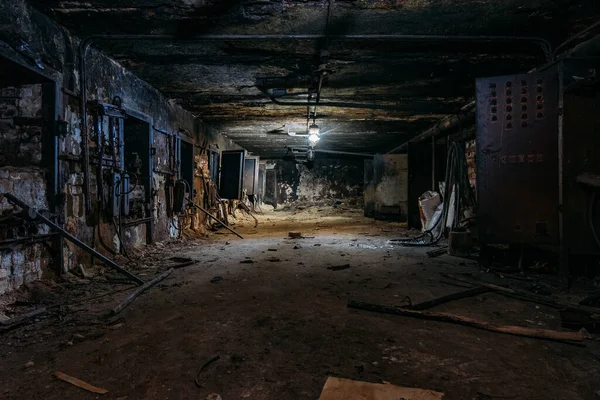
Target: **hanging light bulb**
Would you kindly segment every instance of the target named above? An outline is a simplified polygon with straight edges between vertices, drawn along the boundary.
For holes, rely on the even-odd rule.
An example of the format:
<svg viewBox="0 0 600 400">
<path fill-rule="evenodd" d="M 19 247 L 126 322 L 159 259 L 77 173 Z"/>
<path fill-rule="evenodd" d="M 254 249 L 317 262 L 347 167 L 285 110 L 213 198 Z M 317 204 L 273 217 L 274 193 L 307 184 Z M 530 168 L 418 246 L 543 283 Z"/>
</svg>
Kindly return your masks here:
<svg viewBox="0 0 600 400">
<path fill-rule="evenodd" d="M 320 131 L 319 127 L 315 124 L 313 122 L 313 124 L 309 126 L 308 133 L 309 134 L 308 139 L 311 146 L 312 146 L 316 145 L 319 141 L 320 140 L 320 136 L 319 135 Z"/>
</svg>

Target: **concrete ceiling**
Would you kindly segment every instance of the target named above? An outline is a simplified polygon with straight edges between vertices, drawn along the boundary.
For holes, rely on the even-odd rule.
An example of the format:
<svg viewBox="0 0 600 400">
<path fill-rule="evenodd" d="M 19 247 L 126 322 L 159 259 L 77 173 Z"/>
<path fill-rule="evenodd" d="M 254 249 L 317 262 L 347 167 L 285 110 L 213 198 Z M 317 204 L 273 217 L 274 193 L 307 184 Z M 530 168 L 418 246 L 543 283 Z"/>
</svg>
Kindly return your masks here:
<svg viewBox="0 0 600 400">
<path fill-rule="evenodd" d="M 275 105 L 264 93 L 270 89 L 287 89 L 287 93 L 315 91 L 318 81 L 316 71 L 322 64 L 328 73 L 323 80 L 320 106 L 317 111 L 317 123 L 326 134 L 317 147 L 324 149 L 369 152 L 384 152 L 426 129 L 445 116 L 456 113 L 473 96 L 474 78 L 523 72 L 544 62 L 544 54 L 538 45 L 522 41 L 507 41 L 502 43 L 404 40 L 342 39 L 334 35 L 399 34 L 411 35 L 528 36 L 542 37 L 555 46 L 597 20 L 600 15 L 598 0 L 356 0 L 332 1 L 328 24 L 328 1 L 288 0 L 93 0 L 79 1 L 33 0 L 32 4 L 83 38 L 100 34 L 175 35 L 176 39 L 97 39 L 95 45 L 116 59 L 143 79 L 202 118 L 208 128 L 222 133 L 261 157 L 282 157 L 286 146 L 306 145 L 306 139 L 289 136 L 287 132 L 306 133 L 307 95 L 289 95 L 278 100 L 284 102 L 299 102 L 297 106 Z M 201 35 L 229 34 L 248 35 L 290 34 L 323 35 L 327 30 L 330 40 L 285 39 L 237 40 L 199 40 Z M 331 102 L 353 103 L 348 107 L 326 107 Z"/>
</svg>

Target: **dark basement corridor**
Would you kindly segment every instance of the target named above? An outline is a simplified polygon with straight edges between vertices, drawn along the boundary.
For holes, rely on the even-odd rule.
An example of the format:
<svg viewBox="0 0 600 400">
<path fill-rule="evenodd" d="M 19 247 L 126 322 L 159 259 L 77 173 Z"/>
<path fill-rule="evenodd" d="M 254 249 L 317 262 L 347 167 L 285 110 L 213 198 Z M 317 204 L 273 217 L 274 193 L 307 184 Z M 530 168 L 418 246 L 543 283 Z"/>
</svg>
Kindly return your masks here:
<svg viewBox="0 0 600 400">
<path fill-rule="evenodd" d="M 600 400 L 600 0 L 0 0 L 0 400 L 505 400 Z"/>
</svg>

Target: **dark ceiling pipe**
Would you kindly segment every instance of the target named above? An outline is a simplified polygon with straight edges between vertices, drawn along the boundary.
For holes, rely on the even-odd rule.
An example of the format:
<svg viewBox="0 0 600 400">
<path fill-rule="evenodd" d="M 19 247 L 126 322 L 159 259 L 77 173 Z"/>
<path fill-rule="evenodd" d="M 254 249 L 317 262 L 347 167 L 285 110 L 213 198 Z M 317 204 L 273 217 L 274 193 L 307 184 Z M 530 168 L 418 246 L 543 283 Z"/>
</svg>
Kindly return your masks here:
<svg viewBox="0 0 600 400">
<path fill-rule="evenodd" d="M 404 151 L 410 143 L 418 143 L 437 136 L 446 131 L 459 127 L 464 124 L 468 124 L 474 120 L 476 103 L 474 101 L 461 108 L 459 113 L 450 117 L 443 119 L 434 126 L 411 139 L 396 147 L 387 152 L 387 154 L 398 153 Z"/>
<path fill-rule="evenodd" d="M 358 103 L 336 102 L 321 102 L 317 106 L 324 107 L 354 108 L 359 109 L 368 109 L 391 110 L 398 110 L 398 107 L 394 105 L 364 104 Z M 269 96 L 270 100 L 275 104 L 282 106 L 306 107 L 307 103 L 295 102 L 282 102 L 278 100 L 274 96 Z M 308 105 L 311 106 L 317 105 L 317 103 L 309 103 Z"/>
<path fill-rule="evenodd" d="M 600 21 L 597 21 L 597 22 L 584 29 L 562 43 L 558 46 L 556 48 L 553 53 L 553 59 L 555 59 L 560 51 L 561 50 L 576 41 L 583 36 L 597 28 L 600 27 Z"/>
<path fill-rule="evenodd" d="M 449 131 L 464 124 L 469 124 L 474 121 L 476 109 L 476 101 L 473 101 L 462 107 L 459 114 L 450 116 L 443 119 L 434 126 L 411 139 L 396 147 L 387 152 L 387 154 L 396 153 L 406 150 L 410 143 L 418 143 L 430 138 L 434 138 L 445 132 Z M 547 61 L 545 65 L 528 71 L 529 73 L 543 70 L 557 63 L 561 59 L 555 57 L 559 50 L 587 33 L 600 26 L 600 21 L 599 21 L 574 36 L 557 47 L 550 61 Z"/>
<path fill-rule="evenodd" d="M 375 156 L 372 154 L 366 153 L 352 152 L 342 151 L 330 150 L 318 149 L 314 149 L 314 152 L 317 153 L 331 154 L 340 155 L 345 155 L 361 157 L 369 158 L 373 158 Z"/>
<path fill-rule="evenodd" d="M 412 42 L 426 42 L 435 43 L 439 42 L 492 43 L 511 43 L 520 42 L 534 45 L 540 47 L 549 62 L 552 57 L 552 46 L 547 40 L 539 37 L 515 36 L 475 36 L 453 35 L 422 35 L 386 34 L 340 35 L 312 34 L 268 34 L 264 35 L 256 34 L 204 34 L 185 37 L 174 35 L 120 34 L 93 35 L 91 39 L 102 40 L 151 40 L 226 41 L 262 41 L 285 40 L 318 40 L 327 39 L 331 41 L 353 41 L 370 40 Z"/>
<path fill-rule="evenodd" d="M 356 152 L 342 151 L 333 150 L 317 149 L 312 149 L 316 153 L 328 154 L 343 155 L 354 156 L 368 158 L 373 158 L 374 156 L 373 154 Z M 288 150 L 292 150 L 292 153 L 297 154 L 303 156 L 308 152 L 308 148 L 288 147 Z"/>
</svg>

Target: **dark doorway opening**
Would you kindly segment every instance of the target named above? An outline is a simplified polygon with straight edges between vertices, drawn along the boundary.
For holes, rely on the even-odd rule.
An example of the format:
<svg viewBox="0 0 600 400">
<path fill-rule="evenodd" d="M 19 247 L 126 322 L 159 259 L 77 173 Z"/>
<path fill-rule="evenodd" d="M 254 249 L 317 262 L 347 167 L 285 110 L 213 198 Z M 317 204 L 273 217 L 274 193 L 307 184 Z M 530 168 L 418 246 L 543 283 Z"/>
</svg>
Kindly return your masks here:
<svg viewBox="0 0 600 400">
<path fill-rule="evenodd" d="M 221 167 L 221 176 L 219 188 L 221 197 L 225 199 L 233 200 L 237 200 L 241 199 L 244 163 L 245 154 L 243 150 L 236 150 L 232 151 L 226 151 L 222 152 Z"/>
<path fill-rule="evenodd" d="M 264 195 L 264 204 L 272 205 L 275 209 L 277 206 L 277 170 L 273 168 L 266 168 L 265 178 Z"/>
<path fill-rule="evenodd" d="M 125 168 L 124 185 L 124 194 L 123 215 L 131 221 L 144 221 L 143 224 L 133 226 L 124 239 L 134 245 L 147 244 L 152 242 L 153 225 L 152 220 L 152 139 L 152 123 L 129 115 L 124 122 L 124 164 Z M 131 240 L 126 240 L 128 235 Z"/>
<path fill-rule="evenodd" d="M 193 187 L 194 187 L 194 148 L 192 144 L 181 140 L 181 153 L 180 178 L 182 179 L 187 183 L 187 187 L 190 192 L 189 194 L 191 199 L 195 198 Z"/>
</svg>

